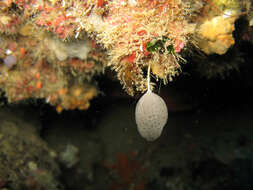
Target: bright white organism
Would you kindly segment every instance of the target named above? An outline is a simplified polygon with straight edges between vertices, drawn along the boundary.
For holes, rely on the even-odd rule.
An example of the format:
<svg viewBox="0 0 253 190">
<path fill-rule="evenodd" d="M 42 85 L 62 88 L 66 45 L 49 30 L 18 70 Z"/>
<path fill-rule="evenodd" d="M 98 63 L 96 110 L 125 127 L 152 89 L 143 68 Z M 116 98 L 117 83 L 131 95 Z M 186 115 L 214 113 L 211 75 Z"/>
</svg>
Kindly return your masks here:
<svg viewBox="0 0 253 190">
<path fill-rule="evenodd" d="M 149 65 L 148 72 L 148 79 L 147 77 L 148 85 L 148 89 L 146 93 L 140 98 L 136 106 L 135 115 L 136 122 L 137 126 L 137 128 L 142 137 L 146 139 L 148 141 L 153 141 L 157 139 L 161 135 L 163 128 L 167 122 L 168 114 L 167 106 L 166 105 L 163 99 L 159 96 L 151 91 L 150 86 L 150 67 Z"/>
</svg>

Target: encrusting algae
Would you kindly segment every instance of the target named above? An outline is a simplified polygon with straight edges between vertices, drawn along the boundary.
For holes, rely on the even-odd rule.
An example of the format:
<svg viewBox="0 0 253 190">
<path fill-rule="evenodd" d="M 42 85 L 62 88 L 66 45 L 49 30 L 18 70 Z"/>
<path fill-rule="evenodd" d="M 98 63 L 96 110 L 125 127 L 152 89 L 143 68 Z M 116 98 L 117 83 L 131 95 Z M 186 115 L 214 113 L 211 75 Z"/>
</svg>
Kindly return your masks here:
<svg viewBox="0 0 253 190">
<path fill-rule="evenodd" d="M 235 20 L 244 13 L 242 8 L 251 6 L 250 1 L 198 0 L 89 0 L 85 1 L 77 0 L 1 0 L 0 5 L 0 87 L 4 92 L 10 102 L 15 102 L 29 98 L 44 98 L 47 103 L 57 107 L 58 113 L 65 109 L 88 109 L 90 100 L 99 94 L 94 76 L 103 74 L 106 66 L 117 72 L 117 77 L 128 94 L 133 96 L 136 91 L 143 92 L 147 91 L 146 71 L 149 64 L 154 77 L 162 80 L 166 84 L 179 74 L 181 69 L 180 64 L 186 62 L 180 54 L 183 50 L 187 50 L 187 43 L 194 44 L 207 54 L 224 54 L 234 42 L 232 35 Z"/>
</svg>

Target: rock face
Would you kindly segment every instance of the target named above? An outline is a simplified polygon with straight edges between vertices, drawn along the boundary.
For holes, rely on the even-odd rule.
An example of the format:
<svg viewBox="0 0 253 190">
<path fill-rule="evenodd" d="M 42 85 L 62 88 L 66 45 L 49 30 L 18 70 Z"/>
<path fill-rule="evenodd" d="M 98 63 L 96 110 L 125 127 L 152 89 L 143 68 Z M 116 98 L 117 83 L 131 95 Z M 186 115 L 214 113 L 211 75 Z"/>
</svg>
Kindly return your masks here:
<svg viewBox="0 0 253 190">
<path fill-rule="evenodd" d="M 8 110 L 1 108 L 0 111 L 0 158 L 0 178 L 1 184 L 0 189 L 6 187 L 17 190 L 24 189 L 49 189 L 56 190 L 60 189 L 59 184 L 56 178 L 60 173 L 57 162 L 55 160 L 56 155 L 54 151 L 48 148 L 47 144 L 39 137 L 36 128 L 38 124 L 34 122 L 33 123 L 34 119 L 30 118 L 28 122 L 24 119 L 18 116 L 17 110 L 12 112 Z"/>
</svg>

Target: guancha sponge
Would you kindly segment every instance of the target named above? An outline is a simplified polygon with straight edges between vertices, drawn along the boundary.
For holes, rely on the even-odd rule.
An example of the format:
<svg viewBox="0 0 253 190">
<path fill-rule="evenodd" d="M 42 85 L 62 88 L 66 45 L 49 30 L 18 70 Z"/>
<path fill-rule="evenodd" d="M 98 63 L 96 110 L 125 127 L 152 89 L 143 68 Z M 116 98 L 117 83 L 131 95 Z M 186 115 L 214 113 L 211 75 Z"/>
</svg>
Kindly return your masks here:
<svg viewBox="0 0 253 190">
<path fill-rule="evenodd" d="M 136 106 L 135 115 L 136 122 L 138 131 L 139 131 L 140 135 L 148 141 L 153 141 L 160 137 L 161 134 L 164 127 L 167 122 L 168 116 L 168 112 L 167 107 L 164 101 L 161 97 L 154 93 L 150 90 L 148 90 L 139 100 Z"/>
</svg>

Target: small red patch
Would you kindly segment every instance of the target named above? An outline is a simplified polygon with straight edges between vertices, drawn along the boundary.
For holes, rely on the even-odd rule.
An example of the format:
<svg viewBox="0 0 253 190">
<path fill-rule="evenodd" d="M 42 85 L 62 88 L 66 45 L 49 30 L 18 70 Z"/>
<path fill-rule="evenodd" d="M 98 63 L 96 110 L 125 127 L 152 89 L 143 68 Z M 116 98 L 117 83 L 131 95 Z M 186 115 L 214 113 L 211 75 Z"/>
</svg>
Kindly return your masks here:
<svg viewBox="0 0 253 190">
<path fill-rule="evenodd" d="M 97 3 L 98 8 L 99 7 L 103 7 L 104 3 L 104 0 L 98 0 Z"/>
<path fill-rule="evenodd" d="M 26 51 L 24 47 L 21 47 L 20 50 L 21 58 L 23 59 L 26 53 Z"/>
<path fill-rule="evenodd" d="M 134 52 L 128 57 L 128 61 L 131 63 L 134 63 L 136 56 L 136 52 Z"/>
<path fill-rule="evenodd" d="M 147 34 L 146 30 L 141 30 L 136 33 L 140 36 L 146 35 Z"/>
<path fill-rule="evenodd" d="M 146 42 L 143 42 L 143 50 L 144 56 L 148 56 L 149 54 L 148 50 L 147 49 Z"/>
</svg>

